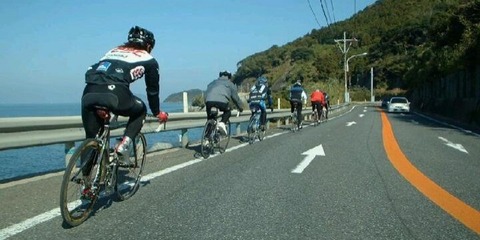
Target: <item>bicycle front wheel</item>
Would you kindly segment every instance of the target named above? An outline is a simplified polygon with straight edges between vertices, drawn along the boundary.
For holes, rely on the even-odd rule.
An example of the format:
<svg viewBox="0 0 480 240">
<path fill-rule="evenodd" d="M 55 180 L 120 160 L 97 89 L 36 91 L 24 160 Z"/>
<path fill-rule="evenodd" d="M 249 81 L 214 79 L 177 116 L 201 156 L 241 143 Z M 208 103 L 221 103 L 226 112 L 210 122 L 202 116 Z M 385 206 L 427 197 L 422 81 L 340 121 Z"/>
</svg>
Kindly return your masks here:
<svg viewBox="0 0 480 240">
<path fill-rule="evenodd" d="M 213 140 L 210 136 L 212 135 L 212 131 L 214 131 L 215 124 L 214 123 L 212 120 L 208 120 L 206 124 L 205 125 L 202 135 L 202 137 L 200 151 L 203 158 L 208 158 L 213 151 Z"/>
<path fill-rule="evenodd" d="M 143 169 L 145 163 L 147 151 L 147 146 L 145 137 L 143 133 L 138 133 L 135 139 L 129 147 L 130 151 L 129 160 L 126 164 L 124 163 L 119 164 L 116 170 L 116 180 L 115 191 L 119 200 L 123 201 L 129 198 L 135 194 L 139 188 L 141 178 Z"/>
<path fill-rule="evenodd" d="M 228 146 L 230 140 L 231 132 L 231 125 L 229 120 L 225 125 L 226 125 L 227 134 L 225 135 L 223 135 L 217 131 L 215 142 L 216 140 L 218 148 L 220 152 L 220 153 L 224 153 Z"/>
<path fill-rule="evenodd" d="M 65 171 L 62 182 L 60 194 L 60 204 L 61 214 L 65 222 L 71 226 L 77 226 L 84 222 L 89 216 L 98 197 L 99 189 L 98 183 L 94 185 L 94 180 L 102 161 L 100 160 L 101 152 L 101 148 L 98 141 L 94 139 L 85 139 L 82 143 L 76 150 L 70 159 Z M 100 181 L 104 174 L 101 168 L 100 173 L 101 176 L 97 176 L 97 180 Z"/>
<path fill-rule="evenodd" d="M 257 132 L 258 137 L 259 141 L 263 141 L 265 137 L 265 135 L 266 129 L 258 129 Z"/>
<path fill-rule="evenodd" d="M 247 130 L 247 137 L 249 144 L 253 144 L 255 140 L 255 124 L 256 124 L 254 116 L 253 115 L 250 119 L 249 124 Z"/>
</svg>

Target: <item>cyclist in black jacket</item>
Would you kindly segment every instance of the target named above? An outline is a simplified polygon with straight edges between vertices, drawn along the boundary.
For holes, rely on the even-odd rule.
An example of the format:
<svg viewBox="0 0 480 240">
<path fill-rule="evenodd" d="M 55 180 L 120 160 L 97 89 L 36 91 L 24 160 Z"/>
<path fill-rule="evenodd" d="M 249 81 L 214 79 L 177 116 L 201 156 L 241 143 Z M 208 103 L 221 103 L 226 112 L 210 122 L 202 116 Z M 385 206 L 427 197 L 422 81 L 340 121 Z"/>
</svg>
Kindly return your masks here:
<svg viewBox="0 0 480 240">
<path fill-rule="evenodd" d="M 129 88 L 130 84 L 143 77 L 145 78 L 146 90 L 149 106 L 153 115 L 157 116 L 160 122 L 165 122 L 168 118 L 168 114 L 164 112 L 160 111 L 159 90 L 159 65 L 155 58 L 150 54 L 155 45 L 155 41 L 153 33 L 141 27 L 135 26 L 130 29 L 127 42 L 107 52 L 100 60 L 100 61 L 89 67 L 85 75 L 86 86 L 85 86 L 82 98 L 82 120 L 87 138 L 93 138 L 101 127 L 102 121 L 95 115 L 94 106 L 98 105 L 108 107 L 114 114 L 129 117 L 123 138 L 120 144 L 117 146 L 116 151 L 121 155 L 127 152 L 128 145 L 141 130 L 147 111 L 145 103 L 139 98 L 133 95 Z"/>
</svg>

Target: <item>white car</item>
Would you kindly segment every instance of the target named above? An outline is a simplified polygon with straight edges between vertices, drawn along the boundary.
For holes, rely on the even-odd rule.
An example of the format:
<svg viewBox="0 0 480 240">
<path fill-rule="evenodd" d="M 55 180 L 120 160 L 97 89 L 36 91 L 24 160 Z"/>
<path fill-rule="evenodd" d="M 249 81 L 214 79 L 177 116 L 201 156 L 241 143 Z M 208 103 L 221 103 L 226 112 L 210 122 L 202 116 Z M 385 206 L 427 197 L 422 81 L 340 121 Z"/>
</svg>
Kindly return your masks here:
<svg viewBox="0 0 480 240">
<path fill-rule="evenodd" d="M 409 113 L 410 111 L 410 103 L 407 98 L 403 97 L 393 97 L 388 101 L 387 108 L 388 112 L 404 112 Z"/>
</svg>

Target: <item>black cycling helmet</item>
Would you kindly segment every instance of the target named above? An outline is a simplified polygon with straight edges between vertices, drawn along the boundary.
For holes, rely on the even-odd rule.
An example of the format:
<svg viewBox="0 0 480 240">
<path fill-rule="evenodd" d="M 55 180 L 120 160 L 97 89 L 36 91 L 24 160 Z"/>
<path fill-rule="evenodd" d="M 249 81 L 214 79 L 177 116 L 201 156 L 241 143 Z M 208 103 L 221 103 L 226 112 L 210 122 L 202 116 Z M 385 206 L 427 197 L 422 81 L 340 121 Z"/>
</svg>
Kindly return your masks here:
<svg viewBox="0 0 480 240">
<path fill-rule="evenodd" d="M 231 73 L 225 70 L 220 72 L 219 73 L 219 77 L 226 76 L 229 78 L 227 79 L 231 79 L 232 75 Z"/>
<path fill-rule="evenodd" d="M 134 43 L 138 43 L 144 47 L 146 48 L 148 43 L 151 47 L 151 49 L 153 49 L 155 45 L 155 41 L 154 34 L 151 32 L 145 29 L 138 26 L 135 26 L 130 29 L 128 36 L 128 42 Z"/>
</svg>

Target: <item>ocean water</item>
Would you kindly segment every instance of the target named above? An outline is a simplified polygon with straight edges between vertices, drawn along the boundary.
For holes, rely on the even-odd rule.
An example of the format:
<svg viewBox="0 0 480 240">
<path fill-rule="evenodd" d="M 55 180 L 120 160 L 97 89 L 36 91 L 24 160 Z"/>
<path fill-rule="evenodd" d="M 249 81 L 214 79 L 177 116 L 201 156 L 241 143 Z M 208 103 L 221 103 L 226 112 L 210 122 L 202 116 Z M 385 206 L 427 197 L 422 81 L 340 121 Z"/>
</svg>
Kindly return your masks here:
<svg viewBox="0 0 480 240">
<path fill-rule="evenodd" d="M 0 169 L 0 183 L 45 173 L 59 171 L 65 168 L 65 148 L 64 144 L 55 144 L 51 145 L 25 148 L 8 150 L 0 150 L 0 163 L 2 167 Z M 0 104 L 0 118 L 13 117 L 59 116 L 80 116 L 80 103 L 63 103 L 61 104 Z M 150 148 L 154 143 L 161 142 L 166 142 L 171 144 L 176 147 L 180 145 L 180 131 L 168 131 L 146 135 L 147 140 L 147 144 Z M 183 111 L 182 107 L 182 103 L 161 103 L 162 110 L 170 113 Z M 201 128 L 189 130 L 189 137 L 190 141 L 195 141 L 200 139 L 202 130 Z"/>
</svg>

